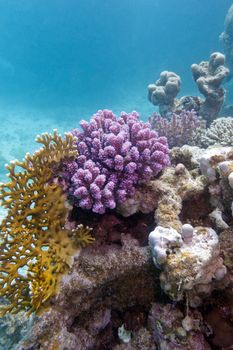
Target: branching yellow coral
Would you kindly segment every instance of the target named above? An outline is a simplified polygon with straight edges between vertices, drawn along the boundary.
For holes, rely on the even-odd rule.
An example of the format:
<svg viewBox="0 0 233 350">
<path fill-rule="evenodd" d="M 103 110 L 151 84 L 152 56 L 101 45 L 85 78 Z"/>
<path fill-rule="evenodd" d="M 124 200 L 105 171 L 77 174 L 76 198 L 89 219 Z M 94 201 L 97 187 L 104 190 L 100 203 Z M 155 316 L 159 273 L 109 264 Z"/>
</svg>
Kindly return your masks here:
<svg viewBox="0 0 233 350">
<path fill-rule="evenodd" d="M 0 186 L 0 198 L 3 206 L 8 210 L 8 214 L 1 224 L 0 229 L 2 240 L 0 255 L 0 296 L 6 297 L 9 303 L 1 313 L 8 311 L 14 313 L 23 309 L 29 312 L 40 310 L 45 303 L 56 291 L 58 283 L 62 273 L 66 272 L 72 261 L 72 256 L 78 248 L 90 243 L 93 239 L 90 235 L 90 229 L 79 225 L 76 230 L 70 231 L 64 228 L 69 209 L 63 189 L 54 181 L 54 171 L 61 161 L 72 159 L 77 154 L 75 140 L 71 134 L 65 134 L 64 140 L 55 130 L 53 135 L 44 134 L 36 139 L 44 146 L 32 155 L 28 154 L 22 162 L 14 161 L 8 166 L 10 182 Z"/>
</svg>

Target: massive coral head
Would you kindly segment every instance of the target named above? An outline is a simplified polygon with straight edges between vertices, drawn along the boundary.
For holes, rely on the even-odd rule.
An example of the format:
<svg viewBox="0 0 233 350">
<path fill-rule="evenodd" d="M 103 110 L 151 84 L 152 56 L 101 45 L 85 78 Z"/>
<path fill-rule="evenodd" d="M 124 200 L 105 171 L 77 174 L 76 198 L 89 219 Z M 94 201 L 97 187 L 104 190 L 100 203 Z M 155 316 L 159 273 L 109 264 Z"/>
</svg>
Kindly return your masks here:
<svg viewBox="0 0 233 350">
<path fill-rule="evenodd" d="M 151 129 L 150 124 L 139 120 L 139 116 L 137 112 L 128 113 L 122 112 L 118 119 L 110 110 L 100 110 L 91 118 L 90 122 L 84 121 L 80 123 L 82 130 L 75 129 L 72 134 L 78 138 L 77 147 L 79 155 L 77 156 L 75 161 L 67 162 L 64 176 L 69 184 L 69 190 L 76 202 L 78 206 L 84 209 L 91 210 L 96 213 L 102 214 L 108 209 L 114 209 L 117 203 L 122 202 L 134 194 L 135 188 L 138 184 L 149 180 L 160 172 L 165 166 L 169 165 L 169 161 L 167 141 L 165 137 L 158 137 L 157 133 Z"/>
</svg>

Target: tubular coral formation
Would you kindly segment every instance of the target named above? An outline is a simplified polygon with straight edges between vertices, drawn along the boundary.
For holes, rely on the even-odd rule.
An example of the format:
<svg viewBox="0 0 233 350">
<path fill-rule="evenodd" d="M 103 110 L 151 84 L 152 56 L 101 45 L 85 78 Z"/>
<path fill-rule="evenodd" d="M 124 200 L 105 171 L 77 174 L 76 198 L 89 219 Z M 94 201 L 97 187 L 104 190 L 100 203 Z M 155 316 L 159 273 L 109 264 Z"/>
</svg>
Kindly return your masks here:
<svg viewBox="0 0 233 350">
<path fill-rule="evenodd" d="M 193 78 L 197 85 L 200 92 L 204 95 L 205 99 L 201 105 L 200 111 L 200 115 L 202 115 L 207 122 L 208 127 L 211 123 L 217 116 L 223 104 L 225 97 L 225 91 L 222 85 L 223 81 L 229 74 L 229 69 L 225 67 L 225 56 L 219 52 L 215 52 L 210 55 L 209 61 L 203 61 L 199 64 L 193 64 L 191 67 Z"/>
<path fill-rule="evenodd" d="M 139 116 L 137 112 L 133 112 L 128 114 L 123 111 L 119 119 L 109 110 L 100 110 L 92 117 L 90 122 L 82 121 L 81 123 L 82 131 L 76 129 L 72 132 L 78 139 L 77 146 L 79 154 L 75 161 L 67 163 L 64 175 L 69 184 L 69 190 L 79 207 L 90 210 L 99 214 L 103 214 L 107 208 L 112 209 L 116 208 L 116 203 L 123 202 L 135 193 L 135 186 L 148 180 L 159 173 L 165 166 L 169 165 L 169 160 L 167 142 L 165 137 L 158 137 L 157 133 L 151 129 L 150 124 L 139 121 Z"/>
<path fill-rule="evenodd" d="M 72 261 L 72 256 L 79 246 L 90 243 L 92 239 L 89 233 L 90 229 L 80 226 L 75 230 L 70 232 L 64 228 L 66 218 L 68 214 L 69 208 L 66 202 L 66 196 L 61 188 L 54 179 L 53 169 L 62 161 L 71 159 L 78 153 L 72 134 L 66 134 L 64 140 L 55 130 L 53 135 L 45 134 L 37 138 L 37 142 L 43 144 L 43 147 L 32 155 L 27 154 L 22 162 L 15 161 L 6 167 L 9 171 L 10 182 L 1 185 L 0 192 L 0 197 L 2 204 L 8 211 L 7 215 L 1 224 L 0 228 L 3 241 L 0 254 L 0 281 L 1 285 L 0 296 L 5 297 L 9 303 L 1 310 L 3 314 L 8 311 L 15 313 L 23 309 L 30 312 L 39 310 L 50 297 L 55 293 L 61 273 L 65 273 Z"/>
<path fill-rule="evenodd" d="M 165 71 L 160 73 L 160 77 L 155 83 L 148 86 L 148 98 L 151 103 L 159 106 L 159 110 L 162 116 L 166 116 L 167 113 L 173 111 L 176 104 L 176 97 L 180 90 L 181 80 L 179 76 L 173 72 Z"/>
</svg>

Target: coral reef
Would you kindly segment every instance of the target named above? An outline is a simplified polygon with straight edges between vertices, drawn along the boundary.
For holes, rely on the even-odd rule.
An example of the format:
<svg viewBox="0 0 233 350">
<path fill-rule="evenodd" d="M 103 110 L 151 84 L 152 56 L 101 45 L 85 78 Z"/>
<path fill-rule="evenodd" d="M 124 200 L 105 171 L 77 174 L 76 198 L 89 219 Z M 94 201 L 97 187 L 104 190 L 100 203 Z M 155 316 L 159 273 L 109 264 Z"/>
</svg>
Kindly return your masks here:
<svg viewBox="0 0 233 350">
<path fill-rule="evenodd" d="M 149 234 L 149 244 L 152 251 L 154 261 L 156 266 L 162 270 L 160 277 L 161 288 L 168 294 L 171 299 L 178 301 L 182 300 L 186 297 L 192 307 L 199 306 L 203 298 L 211 293 L 214 280 L 222 280 L 226 273 L 226 268 L 223 264 L 223 260 L 220 256 L 220 248 L 217 233 L 211 228 L 198 227 L 194 228 L 190 225 L 184 224 L 180 233 L 171 228 L 166 228 L 158 226 Z"/>
<path fill-rule="evenodd" d="M 205 101 L 201 104 L 200 113 L 204 118 L 207 122 L 208 126 L 216 118 L 223 104 L 225 96 L 225 90 L 221 86 L 224 80 L 229 73 L 229 69 L 224 66 L 225 62 L 225 56 L 219 52 L 215 52 L 210 55 L 209 61 L 203 61 L 199 64 L 194 64 L 191 66 L 193 77 L 197 85 L 199 90 L 205 97 Z"/>
<path fill-rule="evenodd" d="M 159 105 L 159 110 L 161 115 L 167 115 L 167 113 L 172 111 L 175 105 L 175 98 L 180 90 L 181 80 L 179 76 L 173 72 L 164 71 L 160 73 L 160 78 L 153 84 L 148 85 L 148 98 L 150 102 L 154 105 Z"/>
<path fill-rule="evenodd" d="M 122 203 L 118 203 L 117 210 L 122 216 L 127 217 L 139 212 L 146 214 L 150 213 L 150 212 L 154 211 L 158 204 L 158 200 L 159 198 L 157 190 L 155 190 L 155 186 L 154 186 L 152 181 L 149 182 L 143 185 L 137 187 L 133 196 Z"/>
<path fill-rule="evenodd" d="M 200 169 L 203 175 L 204 175 L 208 178 L 209 184 L 210 202 L 212 206 L 218 209 L 218 216 L 220 216 L 220 225 L 218 225 L 218 229 L 221 230 L 227 227 L 229 223 L 230 225 L 232 220 L 233 198 L 232 182 L 233 160 L 233 147 L 223 147 L 219 146 L 208 149 L 203 153 L 200 159 Z"/>
<path fill-rule="evenodd" d="M 77 146 L 79 154 L 75 161 L 66 164 L 64 175 L 67 180 L 69 188 L 69 192 L 75 199 L 76 205 L 84 209 L 91 210 L 96 213 L 103 214 L 109 208 L 114 210 L 117 202 L 122 202 L 128 197 L 132 196 L 135 190 L 135 186 L 148 180 L 159 173 L 165 166 L 169 165 L 169 160 L 167 142 L 165 137 L 158 137 L 156 132 L 151 130 L 150 124 L 139 121 L 139 116 L 135 111 L 130 114 L 122 112 L 119 119 L 109 110 L 98 111 L 92 118 L 90 122 L 82 121 L 80 124 L 83 130 L 74 129 L 73 133 L 78 139 Z"/>
<path fill-rule="evenodd" d="M 135 196 L 127 200 L 118 207 L 118 211 L 124 216 L 131 215 L 143 209 L 143 213 L 155 210 L 155 219 L 158 226 L 171 227 L 179 231 L 182 225 L 180 218 L 182 211 L 183 202 L 187 201 L 194 202 L 194 199 L 199 197 L 205 190 L 206 185 L 206 181 L 205 177 L 198 174 L 190 172 L 188 170 L 184 165 L 179 164 L 175 167 L 170 167 L 164 170 L 163 174 L 156 180 L 150 181 L 146 188 L 142 187 L 141 192 L 136 192 Z M 204 210 L 202 214 L 205 214 Z"/>
<path fill-rule="evenodd" d="M 69 211 L 69 207 L 66 202 L 66 196 L 54 177 L 54 171 L 61 161 L 72 159 L 77 153 L 74 139 L 71 134 L 66 134 L 64 140 L 55 130 L 53 135 L 44 134 L 36 140 L 44 146 L 32 155 L 27 154 L 22 162 L 18 161 L 11 162 L 8 166 L 10 182 L 1 185 L 0 197 L 3 207 L 7 209 L 7 215 L 3 220 L 0 227 L 2 238 L 0 257 L 1 264 L 0 269 L 0 280 L 1 284 L 0 295 L 7 299 L 9 303 L 1 308 L 2 313 L 9 311 L 13 313 L 23 310 L 30 312 L 39 310 L 51 296 L 55 293 L 60 276 L 64 273 L 71 264 L 73 255 L 80 246 L 87 244 L 93 240 L 89 234 L 90 229 L 79 226 L 71 232 L 63 228 Z"/>
<path fill-rule="evenodd" d="M 233 287 L 233 244 L 232 246 L 233 229 L 231 228 L 224 230 L 220 235 L 220 245 L 224 262 L 228 270 L 230 279 L 231 279 L 231 286 Z M 232 290 L 233 293 L 233 288 Z"/>
<path fill-rule="evenodd" d="M 204 96 L 206 100 L 193 96 L 185 96 L 175 100 L 175 98 L 180 89 L 181 80 L 179 76 L 172 72 L 162 72 L 159 80 L 154 84 L 150 84 L 148 87 L 148 99 L 155 105 L 159 105 L 159 111 L 162 117 L 170 118 L 171 113 L 180 114 L 184 109 L 190 111 L 193 109 L 207 122 L 207 126 L 209 126 L 213 120 L 217 117 L 225 98 L 225 91 L 222 85 L 223 81 L 229 74 L 229 70 L 225 65 L 225 56 L 219 52 L 215 52 L 210 55 L 209 61 L 203 61 L 199 64 L 192 64 L 191 68 L 192 72 L 193 78 L 197 85 L 199 90 Z"/>
<path fill-rule="evenodd" d="M 43 146 L 31 156 L 28 152 L 22 161 L 13 161 L 7 166 L 9 182 L 0 185 L 0 345 L 0 349 L 31 350 L 187 350 L 233 350 L 233 118 L 218 118 L 225 99 L 224 82 L 230 77 L 229 70 L 225 65 L 225 55 L 214 51 L 208 60 L 191 66 L 193 78 L 203 98 L 195 96 L 178 97 L 182 80 L 175 72 L 163 71 L 156 83 L 148 85 L 148 100 L 159 109 L 160 114 L 154 113 L 147 122 L 140 121 L 138 112 L 123 113 L 118 117 L 109 110 L 100 110 L 87 121 L 81 121 L 79 129 L 74 129 L 63 137 L 57 134 L 43 134 L 36 139 Z M 221 36 L 226 51 L 226 64 L 232 70 L 233 66 L 233 5 L 227 14 L 224 31 Z M 231 111 L 231 107 L 225 107 L 225 113 Z"/>
<path fill-rule="evenodd" d="M 74 256 L 74 261 L 67 274 L 60 279 L 58 292 L 50 298 L 51 308 L 39 317 L 28 337 L 21 342 L 19 349 L 65 349 L 95 350 L 110 349 L 116 350 L 175 349 L 199 349 L 208 350 L 222 344 L 231 345 L 231 323 L 229 311 L 226 316 L 222 310 L 229 310 L 221 306 L 221 295 L 232 297 L 232 235 L 219 222 L 231 225 L 232 182 L 231 175 L 231 148 L 216 147 L 208 150 L 186 145 L 171 151 L 171 166 L 164 169 L 158 178 L 152 179 L 136 187 L 134 196 L 117 205 L 117 211 L 112 211 L 102 215 L 74 206 L 70 212 L 64 227 L 70 232 L 81 223 L 92 227 L 95 240 L 91 245 L 80 251 L 78 256 Z M 151 231 L 150 242 L 153 256 L 147 244 L 148 236 Z M 227 339 L 221 338 L 225 330 Z M 172 305 L 168 297 L 177 303 Z M 217 233 L 223 230 L 219 238 Z"/>
<path fill-rule="evenodd" d="M 196 169 L 201 172 L 205 179 L 205 192 L 208 203 L 207 212 L 202 206 L 203 217 L 205 217 L 205 224 L 212 225 L 219 231 L 225 229 L 232 224 L 233 193 L 232 184 L 233 156 L 233 147 L 216 146 L 205 149 L 189 146 L 184 146 L 180 148 L 174 148 L 171 153 L 171 159 L 172 163 L 182 161 L 192 172 Z M 192 214 L 194 217 L 193 206 L 191 206 Z M 200 197 L 199 199 L 199 204 L 201 204 Z M 186 203 L 185 207 L 188 208 Z M 210 220 L 208 223 L 208 217 Z"/>
<path fill-rule="evenodd" d="M 197 310 L 191 311 L 186 315 L 177 307 L 173 304 L 162 304 L 156 303 L 152 305 L 150 313 L 150 326 L 153 331 L 153 336 L 158 346 L 158 350 L 177 350 L 175 349 L 184 350 L 210 350 L 210 347 L 206 341 L 204 336 L 202 332 L 203 326 L 203 319 L 201 314 Z"/>
<path fill-rule="evenodd" d="M 170 148 L 177 146 L 180 147 L 186 144 L 191 145 L 196 142 L 197 129 L 201 127 L 201 123 L 199 119 L 195 110 L 182 110 L 180 114 L 171 113 L 171 119 L 164 118 L 159 115 L 155 113 L 149 118 L 149 122 L 150 122 L 153 129 L 157 132 L 159 136 L 164 136 L 167 138 L 168 144 Z"/>
<path fill-rule="evenodd" d="M 134 332 L 132 340 L 128 344 L 124 344 L 118 345 L 113 348 L 113 350 L 157 350 L 157 347 L 153 338 L 152 332 L 149 331 L 145 328 L 140 328 L 138 331 Z"/>
<path fill-rule="evenodd" d="M 205 132 L 202 136 L 200 141 L 203 146 L 206 147 L 217 144 L 215 145 L 229 146 L 233 145 L 233 118 L 231 117 L 226 117 L 228 118 L 222 117 L 224 118 L 219 118 L 213 121 L 210 126 Z"/>
<path fill-rule="evenodd" d="M 40 349 L 50 350 L 56 347 L 61 350 L 65 347 L 71 350 L 104 349 L 111 349 L 121 342 L 115 335 L 123 323 L 128 331 L 137 332 L 145 325 L 151 302 L 160 297 L 159 285 L 154 271 L 153 264 L 148 247 L 140 247 L 137 241 L 128 235 L 121 234 L 121 245 L 103 245 L 97 249 L 98 239 L 89 247 L 82 251 L 70 271 L 69 275 L 63 277 L 60 283 L 60 289 L 58 295 L 53 298 L 53 308 L 43 314 L 33 328 L 30 338 L 22 343 L 22 348 L 27 349 L 40 344 Z M 106 234 L 110 234 L 112 228 L 108 227 Z"/>
<path fill-rule="evenodd" d="M 233 345 L 233 307 L 232 309 L 233 301 L 233 256 L 232 233 L 233 235 L 232 228 L 226 230 L 221 233 L 219 237 L 221 252 L 224 262 L 225 266 L 227 267 L 228 273 L 229 286 L 223 290 L 216 291 L 208 301 L 203 310 L 204 320 L 208 327 L 208 331 L 207 338 L 214 349 L 216 348 L 227 349 L 232 349 Z"/>
</svg>

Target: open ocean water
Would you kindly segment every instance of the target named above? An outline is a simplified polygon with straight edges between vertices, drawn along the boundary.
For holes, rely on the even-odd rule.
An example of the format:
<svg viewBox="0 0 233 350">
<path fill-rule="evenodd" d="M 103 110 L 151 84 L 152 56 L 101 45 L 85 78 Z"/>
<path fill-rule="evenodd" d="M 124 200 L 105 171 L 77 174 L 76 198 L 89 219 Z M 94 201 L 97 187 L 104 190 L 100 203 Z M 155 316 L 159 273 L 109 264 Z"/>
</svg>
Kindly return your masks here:
<svg viewBox="0 0 233 350">
<path fill-rule="evenodd" d="M 58 0 L 0 0 L 0 181 L 5 179 L 4 164 L 15 158 L 21 159 L 27 151 L 33 151 L 36 147 L 34 140 L 37 134 L 57 128 L 60 133 L 78 126 L 80 119 L 87 119 L 99 109 L 108 108 L 116 112 L 137 110 L 144 121 L 156 109 L 147 100 L 147 84 L 155 81 L 162 70 L 173 70 L 182 77 L 181 95 L 198 93 L 195 84 L 192 80 L 190 69 L 191 64 L 208 58 L 213 51 L 223 51 L 218 35 L 223 31 L 224 17 L 233 0 Z"/>
</svg>

